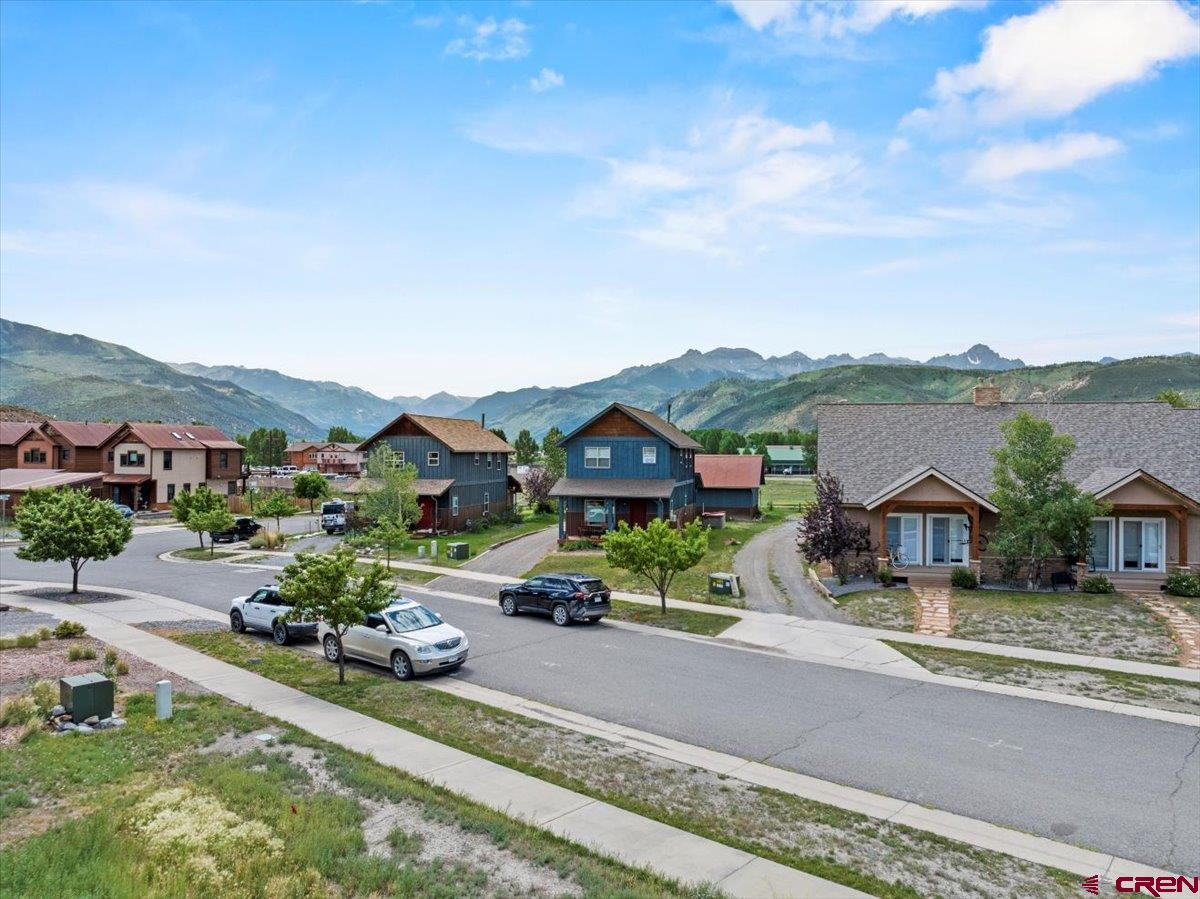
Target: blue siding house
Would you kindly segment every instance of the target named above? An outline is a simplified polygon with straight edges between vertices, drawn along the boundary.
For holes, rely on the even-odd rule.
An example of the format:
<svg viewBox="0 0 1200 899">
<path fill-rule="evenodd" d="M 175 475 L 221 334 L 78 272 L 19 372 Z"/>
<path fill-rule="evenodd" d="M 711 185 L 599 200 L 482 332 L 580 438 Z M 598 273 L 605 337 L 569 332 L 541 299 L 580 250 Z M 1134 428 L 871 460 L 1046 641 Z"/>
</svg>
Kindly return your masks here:
<svg viewBox="0 0 1200 899">
<path fill-rule="evenodd" d="M 549 494 L 559 500 L 559 539 L 597 535 L 616 528 L 619 521 L 642 526 L 655 517 L 682 524 L 695 517 L 695 453 L 703 447 L 675 426 L 651 412 L 614 402 L 560 441 L 566 452 L 566 472 Z"/>
<path fill-rule="evenodd" d="M 754 519 L 759 513 L 759 488 L 765 481 L 763 456 L 754 454 L 732 455 L 701 454 L 695 457 L 695 467 L 697 492 L 696 503 L 699 514 L 725 512 L 728 517 Z"/>
<path fill-rule="evenodd" d="M 520 484 L 508 474 L 509 454 L 515 450 L 506 441 L 473 420 L 404 413 L 361 444 L 359 449 L 368 455 L 379 446 L 388 447 L 394 465 L 412 464 L 417 470 L 416 489 L 422 514 L 416 529 L 435 531 L 458 531 L 469 521 L 508 509 Z"/>
</svg>

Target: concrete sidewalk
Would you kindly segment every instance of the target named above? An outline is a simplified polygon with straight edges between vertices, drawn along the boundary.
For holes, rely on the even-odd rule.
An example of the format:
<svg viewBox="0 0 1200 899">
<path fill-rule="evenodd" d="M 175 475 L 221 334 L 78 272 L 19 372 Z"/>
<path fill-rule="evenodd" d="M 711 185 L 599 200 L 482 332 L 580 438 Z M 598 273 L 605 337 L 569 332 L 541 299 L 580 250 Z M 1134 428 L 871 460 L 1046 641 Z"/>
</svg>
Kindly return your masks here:
<svg viewBox="0 0 1200 899">
<path fill-rule="evenodd" d="M 842 899 L 866 894 L 618 808 L 325 701 L 149 633 L 124 622 L 148 611 L 125 604 L 147 602 L 138 598 L 110 603 L 71 606 L 24 596 L 10 588 L 4 592 L 25 607 L 81 621 L 92 636 L 225 697 L 465 797 L 631 865 L 649 868 L 666 877 L 689 883 L 712 883 L 726 895 L 751 899 L 767 896 L 786 896 L 801 899 Z"/>
</svg>

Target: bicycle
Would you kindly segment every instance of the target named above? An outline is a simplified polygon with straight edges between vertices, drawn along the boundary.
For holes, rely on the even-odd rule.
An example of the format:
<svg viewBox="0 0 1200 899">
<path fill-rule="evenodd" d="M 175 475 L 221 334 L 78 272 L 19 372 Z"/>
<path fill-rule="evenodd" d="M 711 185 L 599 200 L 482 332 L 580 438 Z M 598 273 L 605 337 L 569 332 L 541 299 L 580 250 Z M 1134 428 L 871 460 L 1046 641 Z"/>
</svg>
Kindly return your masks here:
<svg viewBox="0 0 1200 899">
<path fill-rule="evenodd" d="M 889 548 L 889 558 L 891 567 L 897 570 L 903 570 L 908 567 L 909 561 L 903 546 L 897 546 Z"/>
</svg>

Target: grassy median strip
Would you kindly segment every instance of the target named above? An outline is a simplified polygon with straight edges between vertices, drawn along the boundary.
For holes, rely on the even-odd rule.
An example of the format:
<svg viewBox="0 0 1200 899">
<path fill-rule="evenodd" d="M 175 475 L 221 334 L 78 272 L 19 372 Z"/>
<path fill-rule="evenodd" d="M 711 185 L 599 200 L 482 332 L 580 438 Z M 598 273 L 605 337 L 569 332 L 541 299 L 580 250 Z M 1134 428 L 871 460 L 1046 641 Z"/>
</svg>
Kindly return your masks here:
<svg viewBox="0 0 1200 899">
<path fill-rule="evenodd" d="M 612 619 L 707 636 L 715 636 L 742 620 L 734 616 L 671 608 L 664 614 L 660 607 L 613 599 L 611 603 L 611 611 L 608 617 Z"/>
<path fill-rule="evenodd" d="M 171 722 L 155 722 L 153 697 L 137 693 L 127 698 L 127 727 L 85 736 L 52 736 L 41 732 L 0 752 L 0 859 L 5 895 L 24 896 L 146 896 L 300 897 L 313 895 L 458 897 L 463 896 L 565 895 L 593 897 L 702 897 L 716 895 L 708 888 L 691 889 L 611 861 L 549 834 L 292 728 L 275 726 L 265 717 L 210 695 L 180 701 Z M 255 737 L 269 727 L 276 741 L 266 745 Z"/>
<path fill-rule="evenodd" d="M 604 740 L 392 678 L 377 670 L 352 665 L 345 686 L 337 683 L 336 668 L 301 650 L 278 648 L 258 638 L 222 633 L 173 635 L 179 642 L 303 691 L 471 753 L 665 823 L 882 897 L 992 897 L 998 882 L 1012 895 L 1076 896 L 1077 877 L 906 827 L 892 824 L 622 747 Z"/>
<path fill-rule="evenodd" d="M 933 673 L 1137 705 L 1177 712 L 1200 713 L 1200 685 L 1168 679 L 1066 665 L 1023 660 L 984 654 L 888 641 L 883 642 L 911 658 Z"/>
<path fill-rule="evenodd" d="M 211 551 L 207 548 L 201 549 L 197 547 L 178 549 L 171 553 L 171 557 L 195 561 L 212 561 L 230 558 L 237 556 L 237 554 L 232 552 L 219 550 Z"/>
</svg>

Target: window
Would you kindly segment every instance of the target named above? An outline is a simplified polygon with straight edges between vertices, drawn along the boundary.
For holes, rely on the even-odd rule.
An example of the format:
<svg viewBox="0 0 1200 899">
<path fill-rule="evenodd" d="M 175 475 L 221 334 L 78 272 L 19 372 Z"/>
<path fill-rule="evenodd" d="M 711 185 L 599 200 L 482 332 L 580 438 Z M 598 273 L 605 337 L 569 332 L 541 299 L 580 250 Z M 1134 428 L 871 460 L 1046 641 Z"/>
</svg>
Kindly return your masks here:
<svg viewBox="0 0 1200 899">
<path fill-rule="evenodd" d="M 60 457 L 63 462 L 70 460 L 70 452 L 71 452 L 69 447 L 62 447 L 60 453 Z"/>
<path fill-rule="evenodd" d="M 390 466 L 394 468 L 402 468 L 405 464 L 405 452 L 402 450 L 392 450 L 388 459 Z"/>
<path fill-rule="evenodd" d="M 440 451 L 429 451 L 427 454 L 427 465 L 430 467 L 438 467 L 440 464 Z"/>
<path fill-rule="evenodd" d="M 611 447 L 605 446 L 585 446 L 584 451 L 584 467 L 592 469 L 611 469 Z"/>
<path fill-rule="evenodd" d="M 167 450 L 163 452 L 163 470 L 171 470 L 173 466 L 173 451 Z"/>
<path fill-rule="evenodd" d="M 1165 571 L 1164 547 L 1165 519 L 1131 518 L 1121 518 L 1120 523 L 1120 571 Z"/>
<path fill-rule="evenodd" d="M 107 453 L 107 461 L 111 463 L 114 461 L 114 451 L 110 449 Z"/>
<path fill-rule="evenodd" d="M 24 452 L 23 457 L 24 464 L 43 464 L 46 460 L 46 456 L 45 452 L 39 449 L 32 449 Z"/>
<path fill-rule="evenodd" d="M 657 461 L 657 446 L 642 446 L 642 462 L 646 465 L 655 465 Z"/>
<path fill-rule="evenodd" d="M 492 454 L 488 452 L 486 459 L 486 464 L 489 469 L 492 468 L 493 459 L 492 458 Z"/>
<path fill-rule="evenodd" d="M 1114 554 L 1114 542 L 1116 534 L 1115 519 L 1111 518 L 1097 518 L 1092 521 L 1090 554 L 1088 560 L 1089 570 L 1096 571 L 1113 571 Z"/>
<path fill-rule="evenodd" d="M 120 465 L 124 467 L 142 467 L 145 463 L 145 455 L 137 451 L 131 451 L 121 454 L 120 459 Z"/>
<path fill-rule="evenodd" d="M 490 513 L 490 494 L 486 492 L 483 495 L 483 512 L 485 515 Z"/>
<path fill-rule="evenodd" d="M 921 564 L 921 533 L 920 514 L 897 514 L 887 516 L 887 549 L 891 551 L 902 550 L 910 564 Z"/>
<path fill-rule="evenodd" d="M 607 507 L 604 501 L 589 500 L 584 503 L 585 523 L 589 526 L 598 526 L 603 527 L 607 525 Z"/>
<path fill-rule="evenodd" d="M 167 484 L 167 501 L 170 502 L 175 498 L 176 486 L 173 484 Z"/>
<path fill-rule="evenodd" d="M 183 491 L 186 492 L 190 492 L 191 488 L 191 484 L 189 483 L 184 483 L 182 486 Z"/>
<path fill-rule="evenodd" d="M 456 517 L 459 513 L 459 499 L 457 494 L 452 494 L 451 499 L 451 514 Z"/>
<path fill-rule="evenodd" d="M 480 455 L 477 451 L 475 454 L 474 452 L 474 464 L 479 466 L 480 462 Z"/>
<path fill-rule="evenodd" d="M 219 468 L 224 469 L 228 468 L 229 464 L 229 456 L 227 451 L 221 451 L 218 456 L 219 464 Z"/>
</svg>

